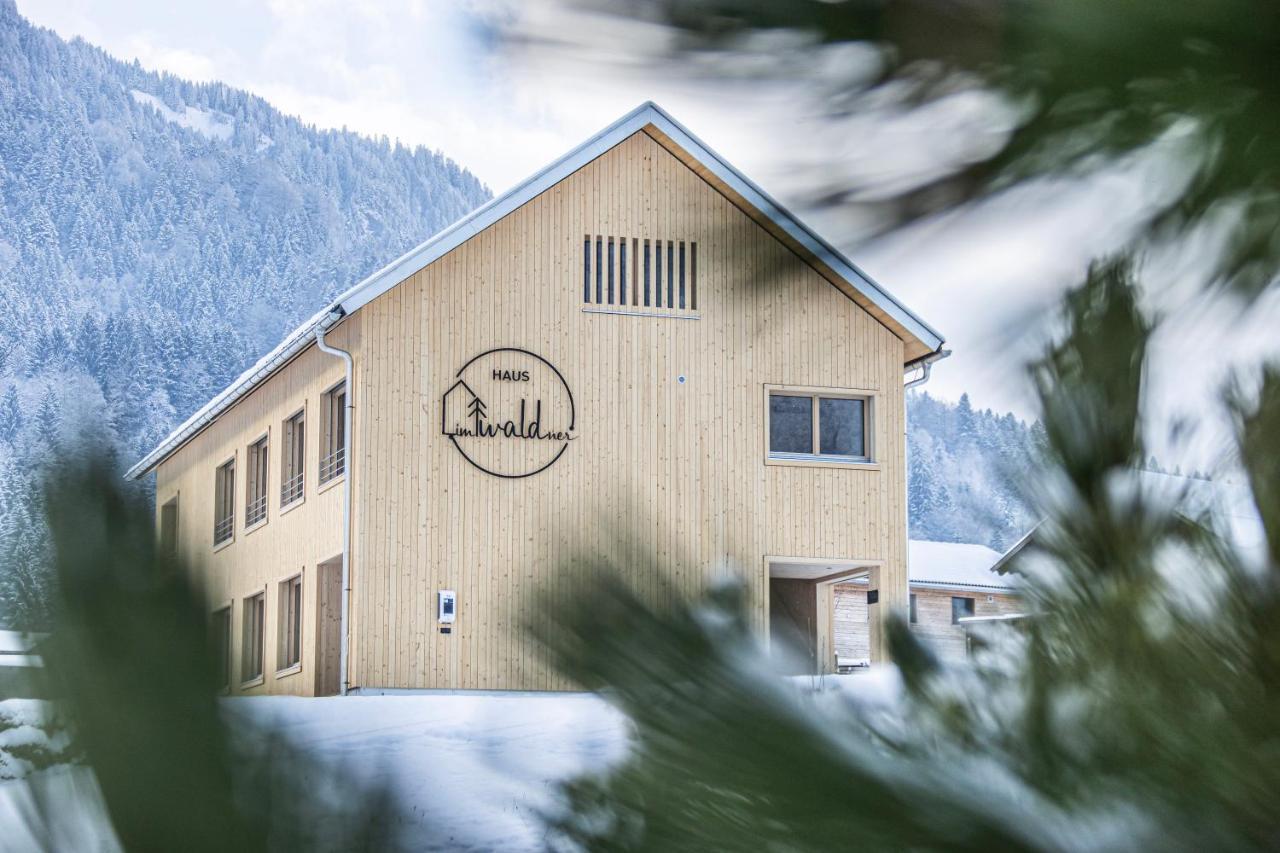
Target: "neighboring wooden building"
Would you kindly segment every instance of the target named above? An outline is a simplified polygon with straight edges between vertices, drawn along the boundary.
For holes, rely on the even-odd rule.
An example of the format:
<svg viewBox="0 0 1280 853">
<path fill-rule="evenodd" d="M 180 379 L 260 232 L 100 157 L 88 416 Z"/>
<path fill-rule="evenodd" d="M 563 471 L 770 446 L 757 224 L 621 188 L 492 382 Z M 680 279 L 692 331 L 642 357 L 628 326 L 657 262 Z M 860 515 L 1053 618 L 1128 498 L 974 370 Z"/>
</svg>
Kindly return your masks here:
<svg viewBox="0 0 1280 853">
<path fill-rule="evenodd" d="M 982 545 L 947 543 L 911 540 L 909 544 L 910 628 L 943 659 L 958 659 L 968 656 L 968 633 L 963 620 L 974 617 L 1008 617 L 1024 613 L 1014 577 L 997 571 L 1002 558 L 1000 554 Z M 863 663 L 871 660 L 868 590 L 866 583 L 854 581 L 837 585 L 834 628 L 836 653 L 842 665 Z"/>
<path fill-rule="evenodd" d="M 314 694 L 393 688 L 565 689 L 573 686 L 545 666 L 523 630 L 544 594 L 563 599 L 574 592 L 560 570 L 573 556 L 615 562 L 634 586 L 658 596 L 663 576 L 677 593 L 695 594 L 719 576 L 737 575 L 746 583 L 759 629 L 787 620 L 819 669 L 830 665 L 832 586 L 844 578 L 865 576 L 885 607 L 907 608 L 903 380 L 943 355 L 941 337 L 658 107 L 645 104 L 522 184 L 351 289 L 296 331 L 132 468 L 134 478 L 155 470 L 159 538 L 192 566 L 208 588 L 231 692 Z M 652 549 L 649 559 L 635 562 L 626 537 Z M 879 657 L 878 628 L 871 626 L 870 657 Z"/>
</svg>

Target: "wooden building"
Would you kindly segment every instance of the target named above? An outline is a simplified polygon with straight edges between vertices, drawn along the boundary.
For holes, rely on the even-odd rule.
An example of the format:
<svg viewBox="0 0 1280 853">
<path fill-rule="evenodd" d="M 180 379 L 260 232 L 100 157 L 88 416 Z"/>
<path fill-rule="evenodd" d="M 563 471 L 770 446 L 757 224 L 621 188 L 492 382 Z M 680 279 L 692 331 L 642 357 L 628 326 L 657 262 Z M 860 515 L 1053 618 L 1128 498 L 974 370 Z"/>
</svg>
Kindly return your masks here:
<svg viewBox="0 0 1280 853">
<path fill-rule="evenodd" d="M 760 630 L 789 619 L 819 668 L 831 661 L 832 588 L 839 580 L 865 576 L 884 607 L 907 607 L 904 383 L 943 355 L 943 338 L 661 109 L 646 103 L 517 187 L 358 284 L 301 326 L 139 462 L 129 476 L 155 471 L 159 538 L 197 571 L 209 590 L 230 692 L 312 694 L 406 688 L 563 689 L 573 686 L 544 666 L 521 626 L 540 617 L 540 597 L 573 594 L 560 568 L 573 556 L 620 562 L 624 576 L 641 591 L 695 593 L 717 578 L 735 574 L 746 584 Z M 637 541 L 652 553 L 642 560 L 624 548 Z M 879 657 L 879 636 L 873 624 L 870 656 Z"/>
<path fill-rule="evenodd" d="M 911 540 L 908 545 L 909 565 L 909 602 L 908 617 L 910 629 L 942 659 L 963 659 L 969 654 L 968 626 L 975 620 L 1012 618 L 1023 614 L 1024 608 L 1014 575 L 1001 573 L 1002 555 L 982 545 Z M 840 670 L 869 663 L 871 658 L 868 588 L 864 578 L 838 584 L 835 591 L 834 644 Z"/>
</svg>

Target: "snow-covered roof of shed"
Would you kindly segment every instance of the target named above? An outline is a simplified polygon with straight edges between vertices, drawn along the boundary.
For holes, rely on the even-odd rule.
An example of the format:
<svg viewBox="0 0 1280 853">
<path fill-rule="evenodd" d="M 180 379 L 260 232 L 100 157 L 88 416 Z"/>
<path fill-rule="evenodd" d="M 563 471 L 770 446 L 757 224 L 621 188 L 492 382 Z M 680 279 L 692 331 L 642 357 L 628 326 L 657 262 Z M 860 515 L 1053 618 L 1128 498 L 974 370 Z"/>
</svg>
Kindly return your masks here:
<svg viewBox="0 0 1280 853">
<path fill-rule="evenodd" d="M 759 221 L 767 222 L 775 236 L 807 256 L 820 272 L 826 270 L 850 288 L 852 297 L 907 343 L 913 359 L 941 350 L 944 338 L 842 254 L 656 104 L 645 102 L 542 170 L 440 232 L 339 296 L 335 302 L 306 321 L 214 398 L 185 421 L 127 472 L 125 477 L 139 479 L 309 345 L 318 329 L 327 329 L 453 249 L 638 132 L 647 131 L 663 145 L 689 157 L 701 176 Z"/>
<path fill-rule="evenodd" d="M 910 584 L 916 586 L 946 588 L 968 588 L 1009 590 L 1016 586 L 1012 576 L 998 574 L 991 570 L 1000 558 L 1000 554 L 992 549 L 978 544 L 949 543 L 910 539 L 908 546 Z"/>
</svg>

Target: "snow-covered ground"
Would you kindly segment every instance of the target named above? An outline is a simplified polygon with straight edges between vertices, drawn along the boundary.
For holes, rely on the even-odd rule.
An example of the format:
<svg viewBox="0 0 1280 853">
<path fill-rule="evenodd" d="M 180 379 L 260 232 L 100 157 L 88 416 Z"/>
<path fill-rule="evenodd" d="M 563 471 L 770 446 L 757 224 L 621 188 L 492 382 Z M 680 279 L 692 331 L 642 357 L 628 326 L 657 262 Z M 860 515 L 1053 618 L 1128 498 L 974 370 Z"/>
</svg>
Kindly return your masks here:
<svg viewBox="0 0 1280 853">
<path fill-rule="evenodd" d="M 545 847 L 542 815 L 556 812 L 558 783 L 583 773 L 604 770 L 625 756 L 629 737 L 628 720 L 603 700 L 590 694 L 504 693 L 467 692 L 313 699 L 284 697 L 226 699 L 224 709 L 231 718 L 245 717 L 287 734 L 293 744 L 311 756 L 360 780 L 376 780 L 393 790 L 410 850 L 539 850 Z M 19 768 L 18 779 L 0 781 L 0 851 L 38 849 L 27 833 L 27 819 L 41 803 L 54 806 L 55 849 L 109 851 L 118 849 L 106 825 L 93 773 L 83 766 L 62 765 L 43 770 Z M 787 679 L 800 693 L 812 696 L 817 713 L 838 713 L 840 703 L 849 700 L 876 705 L 890 705 L 900 693 L 900 679 L 893 667 L 879 667 L 855 676 Z M 0 705 L 20 727 L 12 728 L 14 741 L 48 737 L 40 730 L 48 704 L 29 700 L 11 700 Z"/>
<path fill-rule="evenodd" d="M 363 779 L 376 779 L 394 791 L 407 840 L 417 849 L 480 850 L 543 850 L 542 813 L 556 809 L 556 784 L 582 772 L 605 768 L 626 754 L 627 721 L 604 701 L 590 694 L 470 693 L 403 695 L 312 699 L 284 697 L 242 698 L 224 702 L 229 716 L 249 716 L 287 733 L 293 744 L 308 754 Z M 39 849 L 28 833 L 28 819 L 42 802 L 55 804 L 56 849 L 118 850 L 105 828 L 95 780 L 86 768 L 65 765 L 31 773 L 15 764 L 16 779 L 0 780 L 0 851 Z M 22 726 L 10 729 L 15 743 L 43 736 L 38 726 L 43 702 L 11 699 L 0 706 L 22 717 Z"/>
</svg>

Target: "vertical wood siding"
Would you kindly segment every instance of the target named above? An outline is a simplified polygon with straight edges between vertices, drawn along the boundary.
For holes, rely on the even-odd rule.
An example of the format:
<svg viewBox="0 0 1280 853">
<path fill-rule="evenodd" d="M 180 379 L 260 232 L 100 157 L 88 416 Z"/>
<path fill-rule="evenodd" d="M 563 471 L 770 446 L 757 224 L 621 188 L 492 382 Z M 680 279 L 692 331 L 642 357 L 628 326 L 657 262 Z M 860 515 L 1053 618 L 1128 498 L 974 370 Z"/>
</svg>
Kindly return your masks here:
<svg viewBox="0 0 1280 853">
<path fill-rule="evenodd" d="M 765 631 L 768 615 L 767 556 L 879 561 L 882 604 L 905 608 L 905 485 L 903 463 L 903 343 L 644 132 L 637 134 L 365 306 L 330 335 L 334 343 L 354 353 L 353 514 L 351 677 L 353 686 L 561 690 L 574 686 L 542 664 L 522 625 L 546 618 L 540 596 L 564 600 L 574 592 L 561 567 L 574 558 L 617 564 L 631 583 L 648 595 L 695 594 L 718 576 L 739 576 L 749 589 L 754 623 Z M 307 505 L 279 518 L 276 480 L 268 526 L 211 555 L 213 469 L 223 456 L 273 427 L 271 477 L 278 478 L 279 422 L 306 397 L 310 432 L 318 426 L 320 394 L 341 377 L 341 363 L 312 349 L 292 363 L 161 466 L 158 503 L 182 489 L 182 539 L 220 598 L 239 597 L 268 581 L 268 648 L 274 648 L 275 580 L 306 566 L 304 640 L 314 650 L 315 566 L 339 553 L 341 488 L 315 494 L 316 453 L 308 451 Z M 502 479 L 473 468 L 441 432 L 443 395 L 468 359 L 496 347 L 521 347 L 547 359 L 565 376 L 577 406 L 576 438 L 555 465 L 526 479 Z M 878 466 L 765 465 L 764 386 L 771 384 L 863 389 L 875 392 L 874 442 Z M 586 312 L 583 298 L 583 246 L 585 234 L 697 243 L 698 305 L 678 318 Z M 439 633 L 435 596 L 440 588 L 457 591 L 458 616 L 450 634 Z M 269 659 L 264 690 L 302 692 L 316 675 L 273 685 Z M 647 556 L 639 559 L 626 543 L 641 542 Z M 644 284 L 628 273 L 628 290 Z"/>
</svg>

